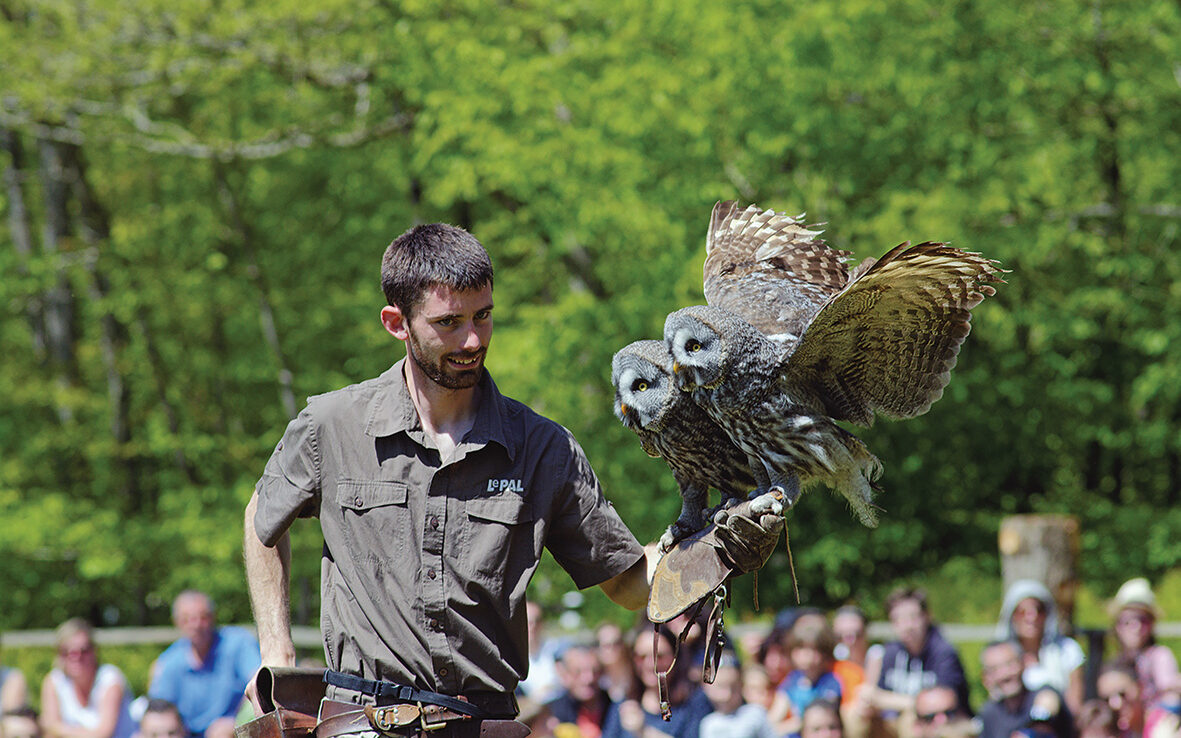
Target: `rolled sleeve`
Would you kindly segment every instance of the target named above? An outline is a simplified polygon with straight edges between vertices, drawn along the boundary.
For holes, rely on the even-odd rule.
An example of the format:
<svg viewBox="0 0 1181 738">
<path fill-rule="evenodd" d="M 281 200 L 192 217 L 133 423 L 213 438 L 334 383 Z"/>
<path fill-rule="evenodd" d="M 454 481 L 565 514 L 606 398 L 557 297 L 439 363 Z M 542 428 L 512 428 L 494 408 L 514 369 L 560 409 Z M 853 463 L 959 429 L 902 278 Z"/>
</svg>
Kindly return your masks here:
<svg viewBox="0 0 1181 738">
<path fill-rule="evenodd" d="M 565 480 L 558 497 L 557 512 L 552 521 L 545 545 L 581 590 L 596 585 L 624 572 L 644 556 L 643 548 L 602 493 L 599 483 L 584 453 L 572 436 L 568 436 L 568 451 L 564 470 L 560 470 Z"/>
<path fill-rule="evenodd" d="M 262 477 L 256 485 L 258 500 L 254 521 L 255 530 L 260 540 L 267 546 L 274 546 L 297 517 L 316 517 L 319 509 L 320 475 L 320 462 L 316 439 L 315 423 L 309 406 L 291 421 L 267 463 Z"/>
</svg>

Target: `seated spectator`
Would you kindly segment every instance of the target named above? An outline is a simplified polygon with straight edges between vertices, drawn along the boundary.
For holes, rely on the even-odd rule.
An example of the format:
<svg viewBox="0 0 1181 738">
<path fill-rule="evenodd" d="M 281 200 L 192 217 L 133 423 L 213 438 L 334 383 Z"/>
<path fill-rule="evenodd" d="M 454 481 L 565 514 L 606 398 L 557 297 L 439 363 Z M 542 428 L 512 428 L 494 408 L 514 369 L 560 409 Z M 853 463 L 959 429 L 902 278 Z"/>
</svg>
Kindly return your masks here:
<svg viewBox="0 0 1181 738">
<path fill-rule="evenodd" d="M 1101 699 L 1094 699 L 1084 702 L 1076 719 L 1076 728 L 1079 738 L 1118 738 L 1119 733 L 1116 723 L 1116 717 L 1107 702 Z"/>
<path fill-rule="evenodd" d="M 558 696 L 562 688 L 557 676 L 556 663 L 557 656 L 565 644 L 560 640 L 546 637 L 543 608 L 538 603 L 530 600 L 526 602 L 527 626 L 527 634 L 529 650 L 529 664 L 527 677 L 518 684 L 519 693 L 539 703 L 547 703 Z"/>
<path fill-rule="evenodd" d="M 632 738 L 698 738 L 700 721 L 714 709 L 699 684 L 695 683 L 688 674 L 688 662 L 679 656 L 673 661 L 674 647 L 676 638 L 668 628 L 659 625 L 654 639 L 652 625 L 638 629 L 631 644 L 642 687 L 639 698 L 625 701 L 620 706 L 620 720 L 626 735 Z M 656 674 L 653 667 L 653 650 L 656 649 L 655 669 L 662 673 L 672 668 L 668 676 L 668 698 L 671 709 L 671 721 L 662 721 Z"/>
<path fill-rule="evenodd" d="M 1181 679 L 1176 658 L 1169 648 L 1155 641 L 1155 623 L 1162 615 L 1148 581 L 1143 578 L 1135 578 L 1121 585 L 1109 608 L 1114 620 L 1114 630 L 1119 648 L 1119 660 L 1133 665 L 1140 689 L 1140 695 L 1146 714 L 1151 714 L 1163 706 L 1166 693 L 1181 688 Z"/>
<path fill-rule="evenodd" d="M 1134 668 L 1125 663 L 1121 662 L 1110 662 L 1101 668 L 1096 687 L 1099 698 L 1106 702 L 1115 716 L 1117 735 L 1121 738 L 1140 738 L 1143 734 L 1145 715 L 1140 686 Z"/>
<path fill-rule="evenodd" d="M 160 699 L 150 699 L 147 703 L 135 738 L 185 738 L 188 734 L 177 707 L 173 703 Z"/>
<path fill-rule="evenodd" d="M 791 663 L 786 651 L 786 640 L 790 628 L 784 628 L 774 625 L 755 652 L 755 660 L 763 669 L 772 688 L 777 688 L 792 669 Z"/>
<path fill-rule="evenodd" d="M 765 710 L 769 710 L 774 700 L 776 692 L 775 686 L 770 681 L 764 668 L 759 663 L 750 663 L 742 669 L 743 695 L 745 702 L 762 707 Z"/>
<path fill-rule="evenodd" d="M 621 702 L 625 699 L 637 697 L 639 683 L 632 654 L 626 640 L 623 630 L 613 623 L 606 623 L 596 628 L 596 636 L 598 647 L 597 653 L 603 673 L 604 687 L 614 702 Z"/>
<path fill-rule="evenodd" d="M 590 646 L 574 645 L 564 649 L 557 663 L 557 674 L 563 689 L 559 696 L 547 704 L 548 709 L 558 722 L 576 725 L 582 738 L 606 738 L 618 736 L 622 733 L 619 723 L 618 707 L 601 685 L 602 670 L 595 651 Z"/>
<path fill-rule="evenodd" d="M 173 604 L 173 621 L 183 635 L 158 657 L 148 692 L 149 697 L 170 702 L 176 706 L 188 732 L 194 736 L 210 738 L 232 738 L 236 714 L 243 704 L 243 691 L 261 664 L 258 642 L 247 630 L 231 626 L 216 627 L 213 601 L 203 592 L 188 590 L 178 595 Z"/>
<path fill-rule="evenodd" d="M 804 711 L 801 718 L 800 738 L 843 738 L 844 732 L 839 706 L 835 701 L 828 699 L 819 699 L 812 702 Z"/>
<path fill-rule="evenodd" d="M 933 686 L 921 690 L 915 698 L 915 716 L 913 732 L 916 738 L 964 738 L 975 735 L 979 732 L 979 727 L 959 704 L 959 698 L 954 690 L 945 686 Z"/>
<path fill-rule="evenodd" d="M 986 646 L 981 655 L 982 669 L 982 680 L 990 698 L 979 713 L 982 729 L 981 738 L 1009 738 L 1015 733 L 1028 731 L 1027 735 L 1051 735 L 1057 738 L 1071 738 L 1074 734 L 1073 718 L 1059 693 L 1048 686 L 1035 692 L 1027 688 L 1022 679 L 1022 664 L 1017 645 L 1011 641 L 998 641 Z"/>
<path fill-rule="evenodd" d="M 886 610 L 897 640 L 886 645 L 883 651 L 881 670 L 875 686 L 864 685 L 859 693 L 855 712 L 860 719 L 871 721 L 879 718 L 895 724 L 899 714 L 913 712 L 915 696 L 924 688 L 938 685 L 950 687 L 957 693 L 959 708 L 970 714 L 969 691 L 961 662 L 955 650 L 942 636 L 932 623 L 927 607 L 925 592 L 920 589 L 898 588 L 887 597 Z"/>
<path fill-rule="evenodd" d="M 780 734 L 800 732 L 803 710 L 816 699 L 833 700 L 839 704 L 841 697 L 841 684 L 832 671 L 834 660 L 832 653 L 835 646 L 835 637 L 823 616 L 818 614 L 807 614 L 799 617 L 792 627 L 787 640 L 787 649 L 793 668 L 778 689 L 778 693 L 769 713 L 770 720 Z"/>
<path fill-rule="evenodd" d="M 834 654 L 839 661 L 848 661 L 860 666 L 871 683 L 876 683 L 880 668 L 883 647 L 879 644 L 870 644 L 867 636 L 868 618 L 861 609 L 853 605 L 846 605 L 838 609 L 833 617 L 832 628 L 838 641 Z"/>
<path fill-rule="evenodd" d="M 18 669 L 0 665 L 0 711 L 7 713 L 28 704 L 27 684 L 23 673 Z"/>
<path fill-rule="evenodd" d="M 1006 592 L 995 636 L 999 640 L 1013 640 L 1019 645 L 1024 668 L 1023 679 L 1028 689 L 1035 691 L 1047 685 L 1063 695 L 1073 713 L 1081 707 L 1084 689 L 1083 676 L 1084 652 L 1076 641 L 1060 633 L 1056 604 L 1049 590 L 1042 583 L 1028 579 L 1014 582 Z"/>
<path fill-rule="evenodd" d="M 723 659 L 718 668 L 713 683 L 704 685 L 704 690 L 713 707 L 713 711 L 702 720 L 700 727 L 700 738 L 772 738 L 776 735 L 768 721 L 765 708 L 758 704 L 747 703 L 744 698 L 743 673 L 733 659 Z"/>
<path fill-rule="evenodd" d="M 40 726 L 38 713 L 30 705 L 24 704 L 4 711 L 0 716 L 0 738 L 42 738 L 42 731 Z"/>
<path fill-rule="evenodd" d="M 57 630 L 57 655 L 55 666 L 43 680 L 41 689 L 42 729 L 49 738 L 129 738 L 135 731 L 135 724 L 130 715 L 131 692 L 123 673 L 111 664 L 99 664 L 91 626 L 80 617 L 64 622 Z"/>
</svg>

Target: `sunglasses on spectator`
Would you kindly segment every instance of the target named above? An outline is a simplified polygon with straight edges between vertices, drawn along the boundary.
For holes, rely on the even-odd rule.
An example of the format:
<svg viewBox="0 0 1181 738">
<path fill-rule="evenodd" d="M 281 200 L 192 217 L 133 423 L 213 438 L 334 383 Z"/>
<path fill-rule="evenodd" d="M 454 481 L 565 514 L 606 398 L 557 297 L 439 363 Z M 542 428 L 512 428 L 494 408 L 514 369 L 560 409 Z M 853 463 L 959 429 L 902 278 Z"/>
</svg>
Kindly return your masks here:
<svg viewBox="0 0 1181 738">
<path fill-rule="evenodd" d="M 79 658 L 83 656 L 88 655 L 94 652 L 94 646 L 92 645 L 79 648 L 61 649 L 58 654 L 64 658 Z"/>
<path fill-rule="evenodd" d="M 933 723 L 937 717 L 942 716 L 949 721 L 955 718 L 958 713 L 958 708 L 955 707 L 930 713 L 920 713 L 916 714 L 917 720 L 922 723 L 927 724 Z"/>
</svg>

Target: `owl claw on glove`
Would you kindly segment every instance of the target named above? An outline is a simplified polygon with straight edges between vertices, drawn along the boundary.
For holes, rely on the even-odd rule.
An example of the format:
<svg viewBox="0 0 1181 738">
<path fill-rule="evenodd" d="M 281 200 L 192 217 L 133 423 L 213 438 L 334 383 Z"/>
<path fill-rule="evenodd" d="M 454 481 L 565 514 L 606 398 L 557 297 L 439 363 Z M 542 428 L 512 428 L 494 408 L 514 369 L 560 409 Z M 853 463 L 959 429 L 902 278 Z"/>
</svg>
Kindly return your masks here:
<svg viewBox="0 0 1181 738">
<path fill-rule="evenodd" d="M 746 573 L 761 568 L 775 548 L 785 524 L 782 515 L 783 503 L 770 494 L 765 494 L 727 510 L 720 511 L 714 518 L 716 525 L 714 535 L 724 556 L 738 573 Z"/>
</svg>

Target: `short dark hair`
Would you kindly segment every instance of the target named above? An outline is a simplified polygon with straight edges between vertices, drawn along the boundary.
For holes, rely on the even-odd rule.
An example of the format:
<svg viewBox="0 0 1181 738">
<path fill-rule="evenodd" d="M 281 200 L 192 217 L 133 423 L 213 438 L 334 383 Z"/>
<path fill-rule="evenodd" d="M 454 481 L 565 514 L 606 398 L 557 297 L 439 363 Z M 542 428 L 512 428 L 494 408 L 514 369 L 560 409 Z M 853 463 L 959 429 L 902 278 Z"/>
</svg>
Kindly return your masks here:
<svg viewBox="0 0 1181 738">
<path fill-rule="evenodd" d="M 791 651 L 803 647 L 812 647 L 821 652 L 824 663 L 830 667 L 834 660 L 833 651 L 838 642 L 831 628 L 822 616 L 805 616 L 798 619 L 789 632 L 785 648 L 790 656 Z"/>
<path fill-rule="evenodd" d="M 179 721 L 181 718 L 178 707 L 170 701 L 160 698 L 150 698 L 144 710 L 144 714 L 150 713 L 169 714 L 175 714 Z"/>
<path fill-rule="evenodd" d="M 442 286 L 458 291 L 476 290 L 493 284 L 493 269 L 490 258 L 481 243 L 464 229 L 440 222 L 412 227 L 394 240 L 384 252 L 381 269 L 381 285 L 388 304 L 398 307 L 408 319 L 421 301 L 425 292 L 433 286 Z"/>
<path fill-rule="evenodd" d="M 924 589 L 917 587 L 911 587 L 901 586 L 891 591 L 887 597 L 885 603 L 885 611 L 888 617 L 892 610 L 901 602 L 905 600 L 913 600 L 919 605 L 921 612 L 928 613 L 927 596 Z"/>
</svg>

